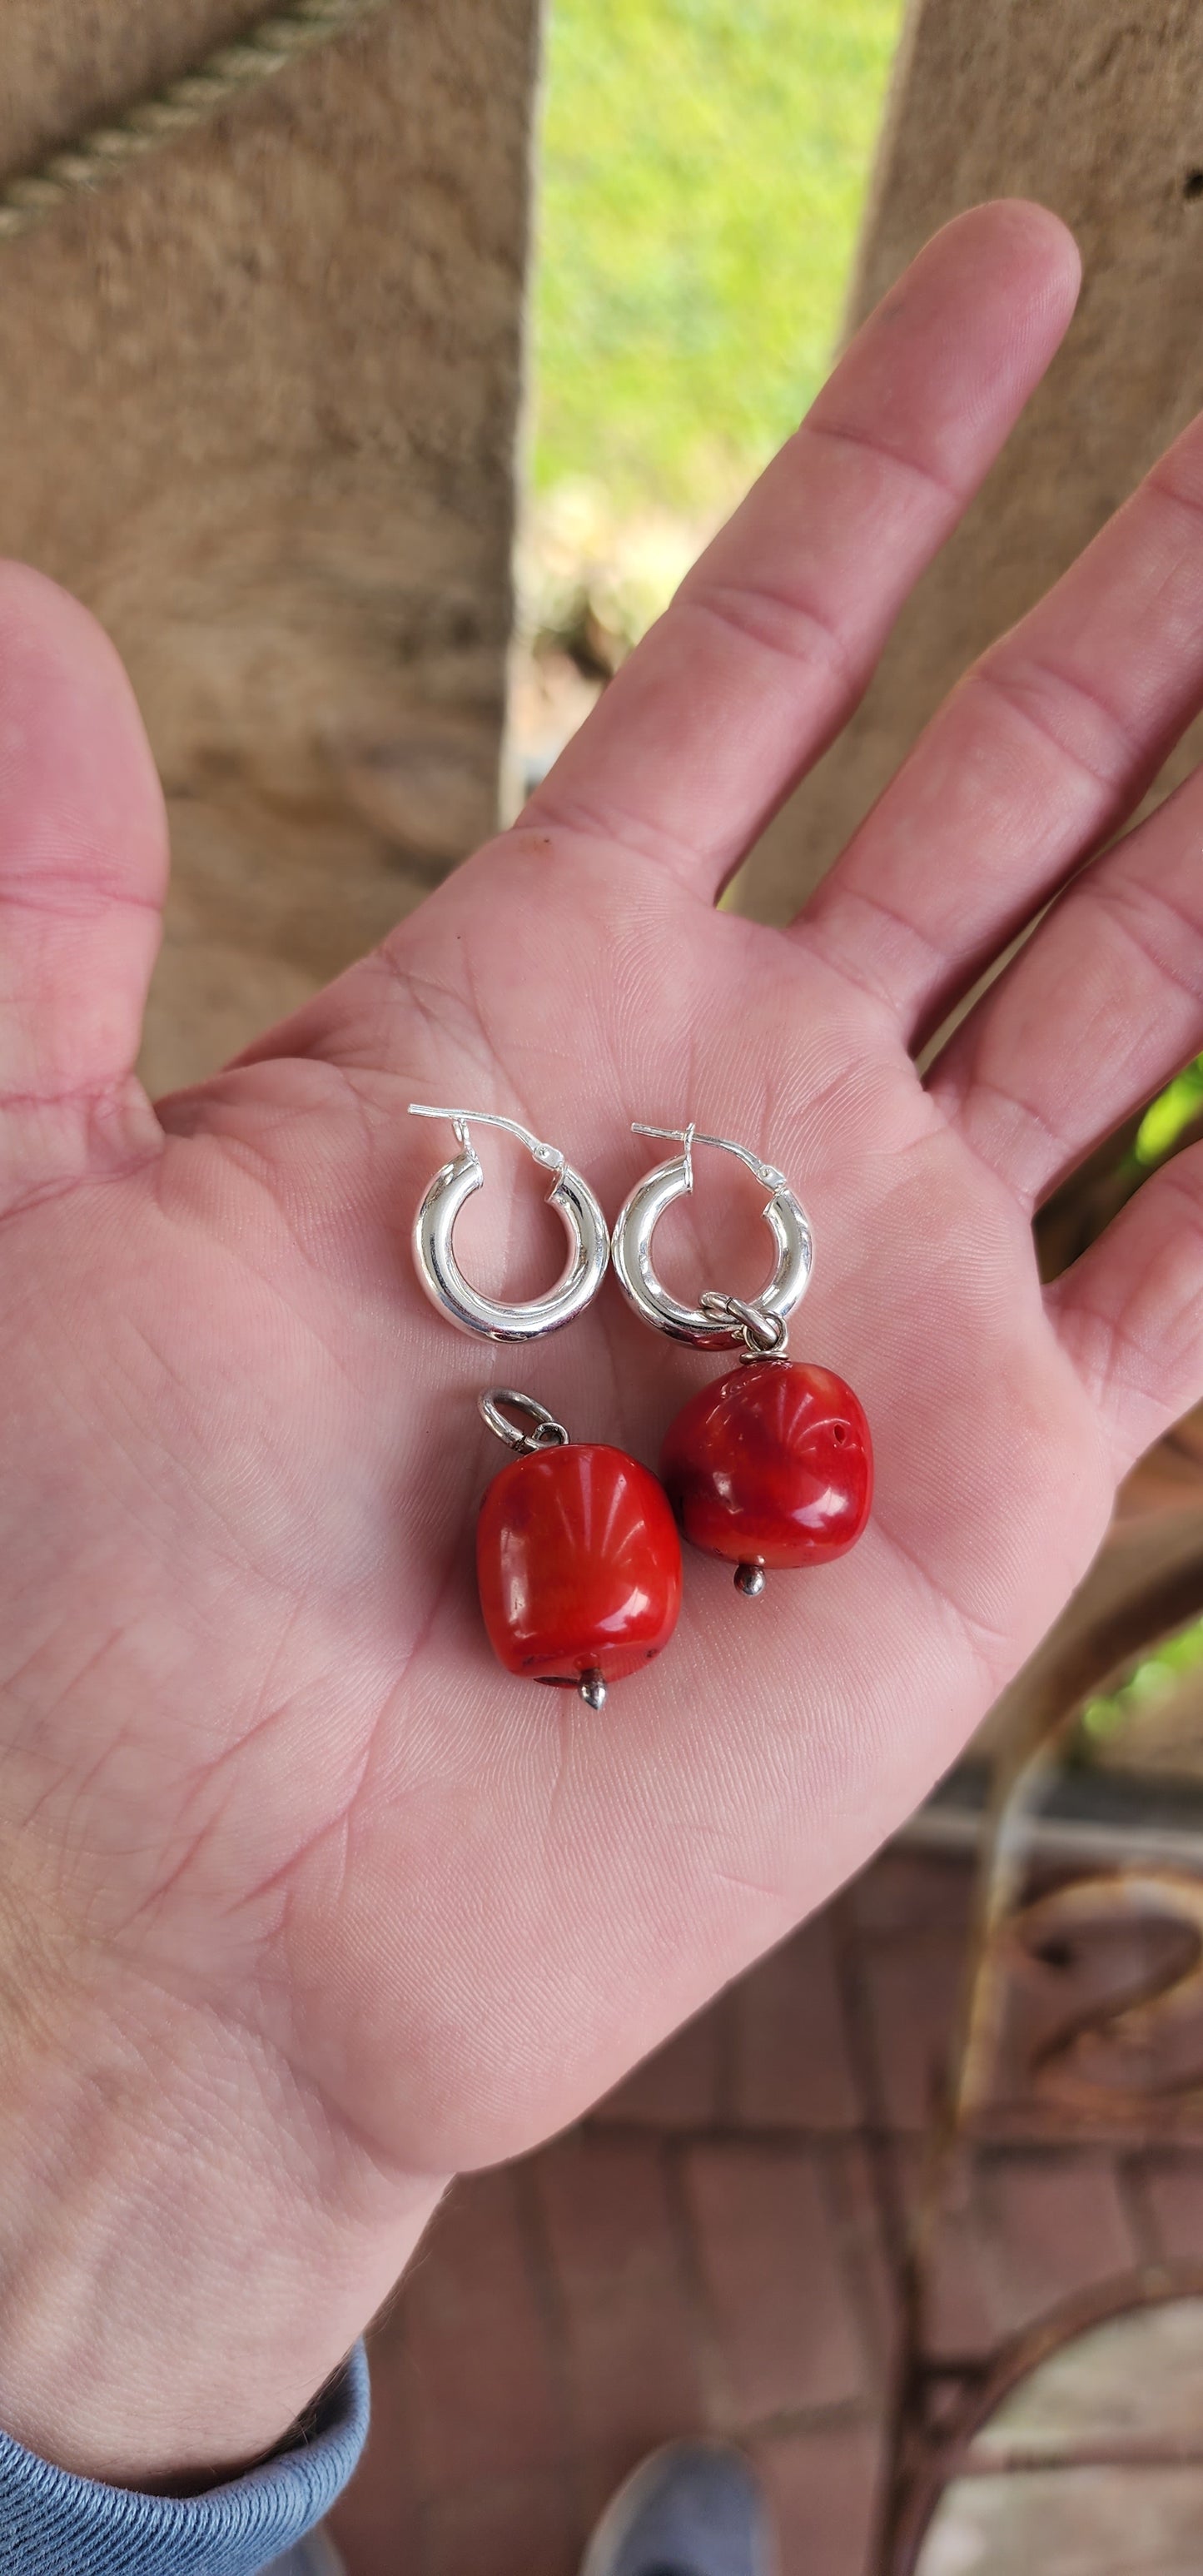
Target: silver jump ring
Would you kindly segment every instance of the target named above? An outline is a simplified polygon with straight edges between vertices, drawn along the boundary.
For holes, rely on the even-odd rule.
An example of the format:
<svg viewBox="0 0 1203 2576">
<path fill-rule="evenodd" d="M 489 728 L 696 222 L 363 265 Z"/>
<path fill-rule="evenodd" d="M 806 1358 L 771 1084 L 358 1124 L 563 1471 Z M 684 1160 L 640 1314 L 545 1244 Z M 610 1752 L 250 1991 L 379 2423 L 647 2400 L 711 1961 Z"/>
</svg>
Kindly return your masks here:
<svg viewBox="0 0 1203 2576">
<path fill-rule="evenodd" d="M 521 1391 L 496 1386 L 478 1397 L 479 1411 L 486 1424 L 508 1447 L 521 1454 L 531 1454 L 542 1449 L 569 1444 L 569 1435 L 565 1427 L 535 1399 Z M 535 1425 L 534 1431 L 526 1432 L 509 1421 L 499 1408 L 503 1405 L 530 1417 Z"/>
<path fill-rule="evenodd" d="M 449 1120 L 461 1151 L 434 1175 L 419 1205 L 411 1238 L 418 1279 L 430 1300 L 459 1330 L 496 1341 L 531 1342 L 567 1324 L 589 1304 L 602 1283 L 609 1256 L 608 1227 L 592 1189 L 555 1148 L 545 1144 L 515 1121 L 493 1113 L 465 1112 L 410 1103 L 411 1114 Z M 514 1135 L 554 1178 L 547 1201 L 559 1214 L 568 1237 L 568 1258 L 559 1282 L 541 1297 L 510 1303 L 486 1297 L 466 1280 L 455 1257 L 452 1238 L 457 1218 L 468 1199 L 483 1186 L 484 1173 L 469 1134 L 469 1117 Z"/>
<path fill-rule="evenodd" d="M 693 1125 L 681 1132 L 637 1125 L 632 1132 L 678 1138 L 683 1152 L 649 1171 L 628 1195 L 614 1229 L 611 1251 L 615 1273 L 629 1302 L 642 1319 L 664 1334 L 699 1349 L 725 1349 L 743 1344 L 747 1356 L 773 1356 L 785 1351 L 787 1320 L 805 1293 L 813 1264 L 813 1238 L 807 1214 L 782 1174 L 732 1140 L 699 1134 Z M 755 1300 L 744 1301 L 707 1290 L 692 1308 L 673 1297 L 655 1272 L 651 1250 L 655 1228 L 668 1206 L 693 1189 L 692 1149 L 697 1141 L 735 1154 L 770 1193 L 762 1212 L 776 1246 L 775 1268 L 768 1284 Z"/>
<path fill-rule="evenodd" d="M 733 1295 L 726 1296 L 710 1291 L 702 1291 L 699 1302 L 704 1312 L 716 1320 L 728 1320 L 740 1327 L 746 1346 L 745 1356 L 753 1359 L 783 1354 L 788 1338 L 788 1326 L 780 1312 L 768 1312 L 760 1302 L 745 1301 Z"/>
</svg>

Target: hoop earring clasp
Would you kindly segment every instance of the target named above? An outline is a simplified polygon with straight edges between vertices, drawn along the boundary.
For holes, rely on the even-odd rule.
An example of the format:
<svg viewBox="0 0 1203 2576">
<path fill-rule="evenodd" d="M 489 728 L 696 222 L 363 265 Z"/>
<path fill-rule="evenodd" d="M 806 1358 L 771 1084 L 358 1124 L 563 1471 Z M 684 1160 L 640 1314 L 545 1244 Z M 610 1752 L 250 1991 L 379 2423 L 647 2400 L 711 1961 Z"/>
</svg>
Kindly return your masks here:
<svg viewBox="0 0 1203 2576">
<path fill-rule="evenodd" d="M 615 1272 L 629 1303 L 644 1321 L 666 1335 L 698 1349 L 724 1349 L 742 1344 L 749 1358 L 777 1356 L 785 1352 L 787 1320 L 804 1294 L 813 1264 L 813 1239 L 807 1214 L 782 1174 L 735 1141 L 699 1133 L 693 1123 L 681 1132 L 634 1123 L 633 1133 L 677 1139 L 683 1151 L 648 1172 L 628 1195 L 614 1228 L 611 1250 Z M 651 1249 L 654 1230 L 668 1206 L 693 1190 L 693 1144 L 711 1145 L 739 1158 L 769 1193 L 762 1212 L 776 1246 L 776 1263 L 768 1285 L 755 1300 L 745 1301 L 707 1289 L 694 1307 L 681 1303 L 664 1287 L 654 1268 Z"/>
<path fill-rule="evenodd" d="M 599 1203 L 588 1184 L 557 1149 L 542 1142 L 516 1121 L 495 1113 L 470 1112 L 411 1103 L 409 1114 L 448 1120 L 453 1129 L 460 1153 L 436 1172 L 419 1205 L 411 1237 L 415 1266 L 423 1289 L 437 1309 L 461 1331 L 496 1341 L 527 1342 L 565 1326 L 590 1303 L 601 1283 L 609 1256 L 608 1228 Z M 566 1265 L 558 1283 L 541 1297 L 511 1303 L 489 1298 L 469 1284 L 456 1261 L 452 1239 L 456 1221 L 467 1200 L 484 1184 L 484 1172 L 470 1137 L 470 1121 L 496 1127 L 516 1138 L 554 1179 L 547 1199 L 564 1224 L 569 1246 Z"/>
</svg>

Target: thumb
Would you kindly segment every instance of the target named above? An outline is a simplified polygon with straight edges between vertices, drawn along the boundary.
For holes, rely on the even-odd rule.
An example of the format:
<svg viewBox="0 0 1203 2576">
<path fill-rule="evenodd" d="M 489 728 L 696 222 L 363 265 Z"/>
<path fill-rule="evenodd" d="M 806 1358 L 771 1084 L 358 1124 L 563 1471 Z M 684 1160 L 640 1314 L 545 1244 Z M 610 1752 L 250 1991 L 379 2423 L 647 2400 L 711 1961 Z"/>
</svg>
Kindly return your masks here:
<svg viewBox="0 0 1203 2576">
<path fill-rule="evenodd" d="M 162 796 L 133 693 L 113 646 L 87 612 L 58 587 L 27 567 L 0 565 L 0 1207 L 11 1207 L 28 1193 L 142 1156 L 155 1133 L 151 1111 L 133 1077 L 148 983 L 159 940 L 167 867 L 167 832 Z"/>
</svg>

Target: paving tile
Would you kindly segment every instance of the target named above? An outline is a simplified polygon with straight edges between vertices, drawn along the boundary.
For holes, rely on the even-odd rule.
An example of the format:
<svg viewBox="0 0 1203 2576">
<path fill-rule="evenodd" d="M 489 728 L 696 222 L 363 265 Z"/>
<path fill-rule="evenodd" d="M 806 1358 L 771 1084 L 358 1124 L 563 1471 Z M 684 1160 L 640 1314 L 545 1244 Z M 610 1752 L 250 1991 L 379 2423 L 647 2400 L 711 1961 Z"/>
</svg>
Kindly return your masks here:
<svg viewBox="0 0 1203 2576">
<path fill-rule="evenodd" d="M 946 2365 L 985 2359 L 1007 2338 L 1071 2296 L 1134 2268 L 1142 2257 L 1130 2227 L 1116 2159 L 1101 2150 L 963 2148 L 940 2167 L 934 2215 L 923 2243 L 921 2341 L 924 2358 Z M 917 2144 L 899 2140 L 893 2151 L 913 2227 L 924 2164 Z"/>
<path fill-rule="evenodd" d="M 394 2309 L 369 2338 L 372 2382 L 372 2417 L 367 2447 L 353 2480 L 333 2509 L 329 2524 L 350 2576 L 424 2576 L 419 2498 L 420 2466 L 415 2450 L 413 2365 L 405 2346 L 401 2320 Z"/>
<path fill-rule="evenodd" d="M 967 1930 L 975 1884 L 975 1867 L 972 1859 L 920 1851 L 898 1846 L 880 1852 L 838 1901 L 863 1933 L 942 1930 L 963 1933 Z"/>
<path fill-rule="evenodd" d="M 884 2389 L 891 2379 L 899 2361 L 901 2318 L 899 2290 L 883 2206 L 882 2186 L 889 2178 L 877 2172 L 873 2154 L 861 2139 L 841 2138 L 823 2150 L 827 2189 L 843 2265 L 871 2359 L 875 2382 Z"/>
<path fill-rule="evenodd" d="M 685 2171 L 686 2199 L 719 2357 L 717 2417 L 725 2429 L 747 2425 L 775 2415 L 847 2400 L 868 2391 L 873 2377 L 842 2260 L 837 2231 L 817 2155 L 749 2145 L 700 2145 L 688 2152 Z"/>
<path fill-rule="evenodd" d="M 1065 2153 L 994 2155 L 980 2164 L 978 2205 L 987 2234 L 985 2261 L 990 2285 L 992 2310 L 1000 2337 L 1037 2319 L 1071 2294 L 1096 2286 L 1134 2266 L 1140 2259 L 1125 2212 L 1115 2160 L 1105 2154 Z"/>
<path fill-rule="evenodd" d="M 427 2509 L 422 2576 L 577 2576 L 584 2533 L 569 2479 L 551 2471 L 474 2484 L 441 2497 Z M 398 2556 L 387 2576 L 410 2576 L 408 2565 Z"/>
<path fill-rule="evenodd" d="M 942 2218 L 933 2242 L 925 2277 L 922 2334 L 925 2357 L 945 2365 L 985 2361 L 1000 2341 L 992 2311 L 990 2293 L 972 2220 L 956 2215 Z"/>
<path fill-rule="evenodd" d="M 886 2466 L 884 2430 L 867 2423 L 809 2429 L 755 2444 L 753 2455 L 764 2479 L 777 2528 L 782 2576 L 870 2576 Z"/>
<path fill-rule="evenodd" d="M 719 2114 L 724 2011 L 727 1998 L 723 1998 L 689 2022 L 590 2112 L 590 2124 L 635 2123 L 666 2129 L 689 2129 L 710 2126 Z"/>
<path fill-rule="evenodd" d="M 832 1920 L 826 1913 L 815 1918 L 745 1977 L 731 1995 L 732 2116 L 738 2124 L 766 2128 L 781 2126 L 840 2131 L 860 2126 L 863 2118 L 852 2069 L 837 1978 Z"/>
<path fill-rule="evenodd" d="M 748 2437 L 761 2458 L 783 2523 L 783 2576 L 866 2576 L 900 2310 L 882 2211 L 882 2160 L 901 2208 L 911 2208 L 960 1990 L 961 1930 L 972 1874 L 964 1864 L 904 1851 L 883 1855 L 839 1908 L 881 2081 L 875 2100 L 895 2134 L 873 2146 L 853 2079 L 828 1919 L 815 1920 L 654 2056 L 572 2136 L 512 2170 L 459 2187 L 374 2342 L 375 2415 L 371 2449 L 335 2520 L 352 2576 L 576 2576 L 587 2520 L 639 2456 L 662 2440 L 705 2427 Z M 980 2363 L 1013 2330 L 1138 2261 L 1115 2153 L 1088 2145 L 1008 2147 L 995 2138 L 948 2159 L 926 2258 L 925 2355 L 938 2366 Z M 1150 2147 L 1131 2169 L 1148 2218 L 1144 2250 L 1203 2259 L 1203 2153 Z"/>
<path fill-rule="evenodd" d="M 567 2140 L 533 2161 L 530 2172 L 540 2205 L 562 2318 L 569 2404 L 591 2510 L 646 2451 L 668 2439 L 702 2429 L 705 2422 L 697 2312 L 672 2213 L 664 2151 L 659 2141 L 593 2132 Z"/>
<path fill-rule="evenodd" d="M 992 2298 L 983 2225 L 976 2184 L 977 2157 L 965 2149 L 941 2161 L 931 2222 L 920 2238 L 920 2346 L 925 2360 L 948 2366 L 982 2361 L 994 2351 L 1000 2339 Z M 919 2217 L 919 2195 L 928 2186 L 923 2151 L 917 2141 L 899 2140 L 891 2150 L 901 2200 L 912 2231 Z"/>
<path fill-rule="evenodd" d="M 865 1944 L 861 1957 L 861 1980 L 879 2087 L 879 2113 L 889 2128 L 926 2132 L 943 2090 L 962 1990 L 964 1953 L 962 1941 L 943 1931 L 903 1934 Z"/>
<path fill-rule="evenodd" d="M 532 2266 L 521 2202 L 521 2176 L 510 2169 L 471 2178 L 455 2187 L 404 2284 L 391 2333 L 403 2340 L 419 2492 L 426 2497 L 490 2474 L 508 2474 L 563 2464 L 568 2440 L 554 2344 L 544 2298 Z"/>
<path fill-rule="evenodd" d="M 1136 2180 L 1150 2219 L 1156 2249 L 1163 2258 L 1203 2262 L 1203 2157 L 1179 2156 L 1162 2160 L 1153 2156 L 1142 2163 Z"/>
</svg>

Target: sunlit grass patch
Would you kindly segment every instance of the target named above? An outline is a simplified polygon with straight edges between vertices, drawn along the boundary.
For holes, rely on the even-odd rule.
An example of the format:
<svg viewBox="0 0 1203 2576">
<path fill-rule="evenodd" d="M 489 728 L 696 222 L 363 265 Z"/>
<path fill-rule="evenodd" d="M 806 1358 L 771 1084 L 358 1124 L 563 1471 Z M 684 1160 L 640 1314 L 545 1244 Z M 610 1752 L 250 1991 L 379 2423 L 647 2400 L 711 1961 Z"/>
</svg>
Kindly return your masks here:
<svg viewBox="0 0 1203 2576">
<path fill-rule="evenodd" d="M 1096 1696 L 1087 1701 L 1081 1713 L 1081 1729 L 1088 1745 L 1099 1746 L 1124 1733 L 1144 1711 L 1171 1697 L 1185 1677 L 1198 1671 L 1203 1662 L 1203 1618 L 1150 1649 L 1119 1687 L 1109 1694 Z"/>
<path fill-rule="evenodd" d="M 820 380 L 835 337 L 901 15 L 901 0 L 551 0 L 543 145 L 537 331 L 536 488 L 567 480 L 591 479 L 620 507 L 666 506 L 690 515 L 722 508 L 795 423 Z"/>
<path fill-rule="evenodd" d="M 1137 1162 L 1149 1167 L 1155 1166 L 1170 1154 L 1187 1128 L 1203 1110 L 1203 1059 L 1202 1055 L 1183 1070 L 1149 1106 L 1137 1132 L 1134 1147 Z"/>
</svg>

